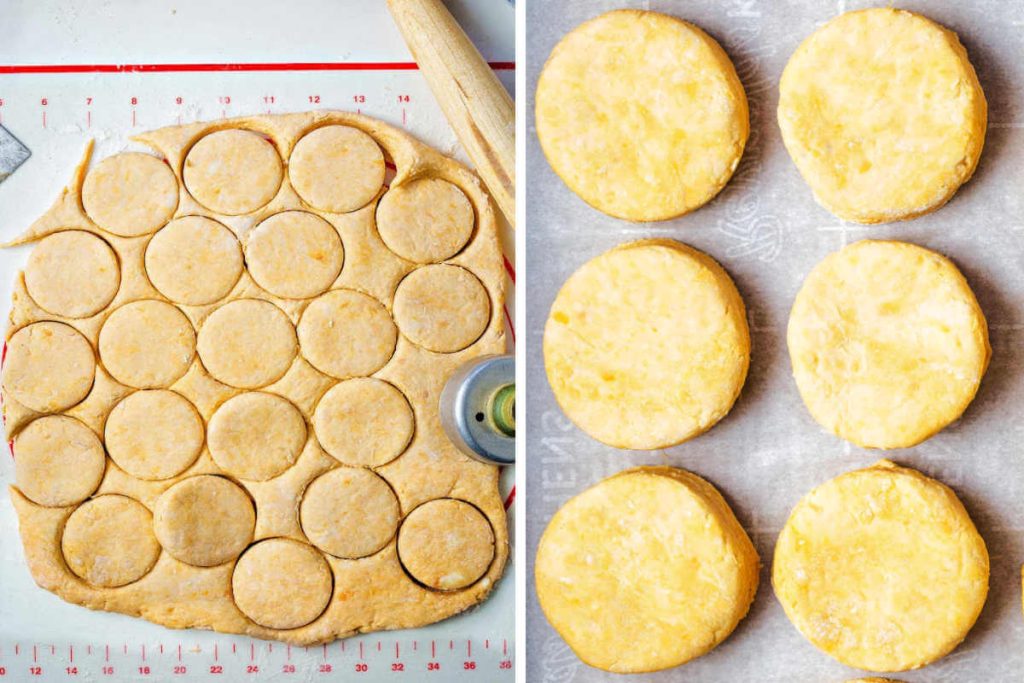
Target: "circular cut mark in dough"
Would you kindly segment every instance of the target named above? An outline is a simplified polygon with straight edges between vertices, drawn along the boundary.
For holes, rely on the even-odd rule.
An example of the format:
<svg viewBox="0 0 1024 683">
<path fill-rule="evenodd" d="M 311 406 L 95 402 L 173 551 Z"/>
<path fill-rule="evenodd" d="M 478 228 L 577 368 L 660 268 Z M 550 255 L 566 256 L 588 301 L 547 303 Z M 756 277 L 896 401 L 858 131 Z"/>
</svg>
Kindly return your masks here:
<svg viewBox="0 0 1024 683">
<path fill-rule="evenodd" d="M 712 199 L 730 179 L 742 155 L 749 131 L 748 106 L 744 90 L 731 61 L 716 41 L 696 26 L 671 16 L 647 11 L 621 10 L 605 13 L 578 26 L 555 46 L 539 78 L 536 94 L 536 123 L 538 138 L 551 167 L 576 194 L 593 207 L 609 215 L 635 221 L 665 220 L 690 212 Z"/>
<path fill-rule="evenodd" d="M 66 564 L 72 572 L 92 585 L 107 588 L 122 586 L 138 580 L 148 573 L 156 563 L 160 553 L 160 546 L 153 532 L 152 516 L 149 510 L 136 500 L 120 495 L 102 495 L 85 502 L 69 516 L 64 527 L 61 545 Z"/>
<path fill-rule="evenodd" d="M 151 282 L 163 295 L 179 304 L 202 305 L 213 303 L 227 296 L 238 280 L 244 267 L 241 247 L 233 232 L 219 222 L 200 216 L 187 216 L 174 220 L 154 235 L 147 247 L 145 255 L 145 268 Z"/>
<path fill-rule="evenodd" d="M 58 412 L 74 406 L 87 396 L 93 384 L 95 372 L 95 355 L 89 342 L 75 329 L 65 324 L 46 321 L 31 324 L 19 330 L 10 338 L 3 370 L 3 384 L 10 396 L 29 409 L 44 413 Z"/>
<path fill-rule="evenodd" d="M 322 614 L 330 600 L 333 588 L 333 576 L 326 560 L 314 547 L 301 542 L 284 538 L 272 538 L 256 544 L 243 554 L 236 564 L 232 577 L 233 598 L 240 610 L 255 623 L 272 629 L 292 629 L 308 624 Z"/>
<path fill-rule="evenodd" d="M 131 152 L 119 154 L 103 159 L 86 176 L 82 191 L 82 200 L 85 211 L 96 224 L 113 234 L 125 237 L 134 237 L 153 233 L 170 220 L 178 206 L 179 192 L 178 182 L 169 166 L 160 159 L 148 154 Z"/>
<path fill-rule="evenodd" d="M 380 476 L 366 469 L 341 467 L 329 471 L 315 479 L 303 493 L 300 511 L 302 529 L 312 543 L 326 553 L 343 558 L 354 559 L 371 555 L 383 548 L 393 538 L 400 519 L 399 502 L 390 487 Z"/>
<path fill-rule="evenodd" d="M 302 413 L 289 401 L 277 395 L 259 392 L 250 392 L 231 398 L 218 408 L 210 420 L 208 439 L 210 453 L 219 466 L 232 475 L 245 480 L 262 481 L 278 476 L 294 464 L 301 453 L 307 437 L 307 429 Z"/>
<path fill-rule="evenodd" d="M 442 264 L 424 266 L 407 275 L 400 283 L 396 291 L 393 308 L 394 318 L 403 335 L 414 343 L 429 350 L 442 353 L 452 353 L 468 347 L 482 335 L 489 322 L 491 310 L 487 291 L 477 277 L 463 267 Z"/>
<path fill-rule="evenodd" d="M 838 217 L 863 224 L 908 219 L 938 209 L 972 176 L 983 148 L 987 122 L 987 104 L 980 84 L 965 50 L 954 33 L 920 15 L 891 8 L 875 8 L 841 14 L 810 36 L 795 51 L 781 76 L 778 118 L 785 146 L 818 202 Z"/>
<path fill-rule="evenodd" d="M 245 248 L 246 260 L 251 275 L 258 284 L 272 294 L 280 297 L 296 299 L 313 297 L 327 290 L 340 274 L 343 265 L 344 251 L 340 237 L 332 225 L 314 214 L 301 211 L 286 211 L 272 216 L 263 221 L 249 234 Z"/>
<path fill-rule="evenodd" d="M 468 241 L 474 228 L 475 214 L 472 205 L 464 193 L 452 183 L 440 179 L 423 178 L 391 188 L 380 200 L 376 216 L 378 232 L 389 249 L 402 258 L 418 263 L 430 263 L 443 261 L 459 252 Z"/>
<path fill-rule="evenodd" d="M 759 559 L 756 550 L 724 499 L 710 483 L 685 470 L 668 467 L 642 467 L 607 478 L 570 500 L 553 516 L 540 541 L 535 566 L 538 601 L 550 623 L 583 661 L 591 666 L 618 673 L 650 672 L 673 667 L 705 654 L 722 642 L 746 615 L 758 587 Z"/>
<path fill-rule="evenodd" d="M 32 299 L 43 309 L 53 314 L 70 318 L 84 318 L 94 315 L 107 306 L 114 298 L 120 285 L 120 273 L 118 259 L 110 246 L 99 237 L 79 230 L 70 230 L 49 235 L 39 242 L 30 254 L 24 275 L 27 290 Z"/>
<path fill-rule="evenodd" d="M 393 356 L 397 340 L 397 327 L 384 306 L 371 296 L 352 290 L 340 289 L 327 292 L 310 303 L 303 313 L 298 325 L 298 336 L 303 356 L 318 370 L 338 379 L 370 375 L 384 366 Z"/>
<path fill-rule="evenodd" d="M 202 205 L 220 214 L 237 215 L 249 213 L 267 204 L 276 194 L 282 182 L 283 174 L 281 161 L 274 144 L 252 131 L 233 129 L 214 132 L 203 137 L 190 150 L 184 163 L 183 176 L 185 184 L 192 196 Z"/>
<path fill-rule="evenodd" d="M 561 408 L 576 425 L 599 441 L 619 448 L 654 449 L 673 446 L 706 431 L 728 413 L 743 387 L 749 363 L 750 343 L 744 304 L 729 275 L 708 255 L 672 240 L 644 240 L 621 245 L 585 263 L 564 283 L 551 308 L 544 332 L 544 360 L 548 379 Z"/>
<path fill-rule="evenodd" d="M 355 467 L 378 467 L 395 459 L 405 450 L 413 436 L 415 424 L 413 411 L 406 397 L 393 385 L 375 378 L 356 378 L 341 382 L 330 389 L 321 399 L 314 413 L 313 422 L 317 437 L 322 447 L 339 462 Z"/>
<path fill-rule="evenodd" d="M 796 382 L 803 400 L 814 418 L 829 431 L 862 447 L 893 449 L 912 446 L 930 437 L 958 418 L 974 398 L 991 356 L 986 320 L 966 280 L 953 263 L 935 252 L 908 243 L 864 240 L 827 256 L 807 277 L 793 305 L 788 326 L 788 346 Z"/>
<path fill-rule="evenodd" d="M 963 640 L 979 615 L 988 593 L 989 559 L 985 544 L 955 493 L 945 485 L 918 472 L 883 460 L 871 467 L 838 476 L 812 490 L 795 507 L 776 542 L 772 581 L 778 598 L 790 620 L 810 642 L 845 665 L 870 671 L 901 671 L 925 666 L 950 652 Z"/>
<path fill-rule="evenodd" d="M 271 303 L 253 299 L 242 299 L 227 303 L 216 310 L 202 324 L 198 337 L 198 353 L 205 367 L 214 378 L 228 385 L 240 388 L 251 389 L 269 385 L 282 377 L 291 365 L 297 351 L 296 332 L 286 314 Z"/>
<path fill-rule="evenodd" d="M 163 480 L 179 474 L 193 464 L 199 455 L 204 441 L 204 427 L 202 419 L 194 406 L 183 396 L 168 390 L 142 390 L 129 395 L 114 407 L 107 418 L 104 437 L 107 450 L 112 460 L 130 475 L 147 480 Z"/>
<path fill-rule="evenodd" d="M 154 532 L 162 547 L 175 558 L 188 564 L 204 567 L 214 566 L 236 558 L 252 541 L 256 518 L 252 501 L 243 489 L 226 478 L 212 475 L 201 475 L 184 479 L 167 489 L 158 499 L 154 508 Z"/>
<path fill-rule="evenodd" d="M 458 590 L 470 586 L 485 574 L 493 559 L 495 540 L 493 530 L 488 520 L 477 508 L 463 501 L 448 498 L 432 500 L 419 506 L 406 516 L 399 530 L 397 548 L 401 562 L 412 577 L 428 587 L 439 590 Z"/>
<path fill-rule="evenodd" d="M 15 479 L 18 487 L 24 495 L 37 504 L 50 507 L 59 507 L 77 504 L 89 497 L 99 486 L 105 470 L 105 456 L 102 444 L 94 432 L 74 418 L 60 415 L 42 417 L 28 424 L 14 439 Z"/>
<path fill-rule="evenodd" d="M 330 125 L 316 129 L 302 137 L 296 144 L 290 158 L 288 170 L 291 182 L 296 191 L 307 204 L 319 210 L 335 213 L 351 212 L 364 206 L 376 196 L 383 184 L 385 176 L 385 161 L 382 151 L 372 137 L 358 129 L 341 125 Z"/>
<path fill-rule="evenodd" d="M 196 335 L 187 317 L 173 305 L 158 300 L 143 300 L 126 304 L 115 310 L 104 323 L 99 335 L 99 355 L 106 369 L 117 381 L 135 388 L 167 388 L 184 375 L 193 361 L 196 347 Z"/>
</svg>

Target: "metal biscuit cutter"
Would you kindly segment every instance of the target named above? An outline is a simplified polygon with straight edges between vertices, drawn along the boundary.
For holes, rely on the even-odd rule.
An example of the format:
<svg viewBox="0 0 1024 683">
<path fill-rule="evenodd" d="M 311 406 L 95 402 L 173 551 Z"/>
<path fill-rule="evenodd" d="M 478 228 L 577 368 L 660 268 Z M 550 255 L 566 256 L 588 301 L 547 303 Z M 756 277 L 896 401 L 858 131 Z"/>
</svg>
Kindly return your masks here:
<svg viewBox="0 0 1024 683">
<path fill-rule="evenodd" d="M 486 464 L 507 465 L 515 463 L 515 364 L 513 355 L 490 355 L 473 359 L 456 370 L 448 380 L 440 396 L 439 411 L 442 425 L 449 439 L 465 454 Z"/>
<path fill-rule="evenodd" d="M 0 183 L 10 175 L 23 163 L 31 156 L 31 151 L 5 128 L 0 125 Z"/>
</svg>

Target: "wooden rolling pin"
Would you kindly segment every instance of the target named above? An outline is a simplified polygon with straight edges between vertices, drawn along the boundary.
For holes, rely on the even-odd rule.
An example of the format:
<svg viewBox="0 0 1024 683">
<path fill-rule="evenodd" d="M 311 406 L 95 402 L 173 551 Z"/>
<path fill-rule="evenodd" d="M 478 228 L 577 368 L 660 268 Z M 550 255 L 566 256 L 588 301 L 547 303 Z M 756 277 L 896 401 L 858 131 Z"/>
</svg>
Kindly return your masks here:
<svg viewBox="0 0 1024 683">
<path fill-rule="evenodd" d="M 388 0 L 388 6 L 405 40 L 448 120 L 502 213 L 511 225 L 515 226 L 515 118 L 513 101 L 490 67 L 440 0 Z"/>
</svg>

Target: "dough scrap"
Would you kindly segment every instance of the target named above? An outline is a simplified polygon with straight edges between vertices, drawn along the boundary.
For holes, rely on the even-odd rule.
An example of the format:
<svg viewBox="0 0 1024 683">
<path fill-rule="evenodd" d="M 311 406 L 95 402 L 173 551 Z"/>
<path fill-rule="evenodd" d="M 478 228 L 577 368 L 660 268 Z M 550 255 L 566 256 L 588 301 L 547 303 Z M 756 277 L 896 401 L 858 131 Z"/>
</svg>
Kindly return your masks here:
<svg viewBox="0 0 1024 683">
<path fill-rule="evenodd" d="M 2 401 L 8 439 L 24 439 L 43 412 L 77 420 L 99 454 L 72 468 L 55 448 L 22 458 L 20 481 L 9 487 L 28 569 L 38 586 L 73 604 L 135 616 L 173 628 L 201 628 L 308 646 L 370 631 L 423 626 L 464 611 L 485 599 L 500 578 L 509 556 L 508 531 L 496 469 L 467 459 L 447 440 L 438 418 L 439 392 L 455 366 L 476 356 L 505 351 L 504 320 L 494 315 L 473 347 L 446 359 L 402 339 L 389 312 L 398 282 L 416 266 L 388 249 L 375 229 L 376 196 L 348 214 L 327 213 L 304 201 L 282 174 L 274 149 L 286 154 L 310 132 L 336 125 L 368 134 L 393 166 L 396 186 L 417 178 L 441 179 L 459 188 L 473 208 L 476 224 L 457 261 L 480 280 L 494 309 L 501 311 L 506 281 L 494 207 L 473 173 L 390 125 L 352 112 L 320 111 L 189 124 L 142 133 L 134 137 L 190 182 L 170 220 L 153 234 L 127 238 L 103 230 L 85 215 L 81 187 L 93 152 L 92 146 L 59 198 L 15 243 L 39 242 L 61 232 L 89 233 L 110 247 L 121 272 L 113 299 L 85 318 L 66 317 L 80 309 L 45 312 L 28 291 L 72 272 L 15 278 Z M 330 223 L 343 243 L 344 268 L 329 285 L 358 303 L 342 316 L 330 290 L 314 300 L 278 297 L 259 285 L 241 254 L 260 221 L 289 211 L 317 215 Z M 483 575 L 461 589 L 433 591 L 412 577 L 399 561 L 396 529 L 406 512 L 445 495 L 457 495 L 483 514 L 492 558 Z M 368 458 L 355 476 L 373 480 L 378 496 L 361 508 L 329 488 L 308 486 L 340 464 L 321 447 L 311 425 L 323 395 L 352 376 L 375 374 L 362 399 L 387 412 L 352 427 L 350 459 Z M 174 360 L 157 360 L 164 336 L 185 319 L 196 338 L 183 374 L 172 380 Z M 135 353 L 151 361 L 142 369 L 168 375 L 159 387 L 126 386 L 110 369 Z M 257 197 L 267 204 L 245 216 L 214 212 L 209 201 Z M 123 307 L 152 304 L 169 312 L 170 326 L 133 313 L 124 320 Z M 82 309 L 98 280 L 54 291 Z M 62 507 L 46 506 L 44 496 L 63 492 L 65 483 L 86 492 Z M 339 377 L 323 372 L 301 355 L 294 325 L 304 318 L 310 330 L 302 352 Z M 323 518 L 344 510 L 369 522 L 347 529 Z M 317 550 L 303 530 L 303 523 L 326 550 L 364 557 L 346 559 Z M 89 262 L 89 253 L 70 248 L 66 262 L 78 266 Z M 231 493 L 238 505 L 207 491 L 207 480 Z M 245 180 L 251 171 L 272 181 L 261 189 Z M 249 509 L 255 512 L 255 524 L 232 525 Z M 208 442 L 192 459 L 192 446 L 202 443 L 205 422 Z M 246 157 L 249 144 L 270 163 Z M 245 409 L 266 397 L 269 410 Z M 215 554 L 230 550 L 223 564 L 198 566 L 222 559 Z M 216 137 L 226 127 L 240 134 Z M 325 297 L 318 322 L 316 302 Z"/>
<path fill-rule="evenodd" d="M 72 572 L 92 585 L 110 588 L 122 586 L 135 582 L 147 574 L 154 566 L 160 553 L 160 546 L 153 532 L 152 516 L 149 510 L 136 500 L 122 495 L 101 495 L 85 502 L 71 513 L 64 527 L 61 544 L 64 559 Z"/>
<path fill-rule="evenodd" d="M 378 233 L 388 248 L 399 256 L 410 261 L 423 264 L 443 261 L 457 254 L 471 237 L 475 219 L 473 208 L 465 194 L 453 184 L 437 178 L 421 178 L 389 189 L 379 201 L 376 216 Z"/>
<path fill-rule="evenodd" d="M 396 291 L 393 310 L 396 323 L 404 336 L 414 343 L 434 352 L 451 353 L 462 350 L 476 341 L 486 328 L 492 314 L 486 289 L 475 275 L 460 266 L 441 264 L 421 267 L 404 278 Z"/>
<path fill-rule="evenodd" d="M 301 501 L 300 513 L 302 529 L 311 542 L 321 550 L 337 557 L 354 559 L 369 556 L 379 551 L 394 537 L 401 515 L 398 501 L 389 485 L 381 477 L 367 469 L 340 467 L 331 470 L 317 478 L 307 488 Z"/>
<path fill-rule="evenodd" d="M 217 409 L 210 421 L 208 439 L 209 450 L 214 460 L 227 472 L 241 479 L 263 481 L 279 475 L 295 463 L 307 439 L 307 429 L 302 413 L 289 401 L 272 393 L 250 392 L 233 397 Z"/>
<path fill-rule="evenodd" d="M 157 500 L 154 510 L 154 532 L 162 547 L 175 558 L 192 565 L 206 567 L 218 565 L 236 558 L 252 542 L 256 519 L 252 501 L 241 487 L 220 476 L 202 475 L 184 479 L 167 489 Z"/>
<path fill-rule="evenodd" d="M 59 507 L 77 504 L 89 497 L 98 487 L 103 476 L 106 462 L 102 443 L 93 431 L 74 418 L 61 415 L 51 415 L 36 419 L 18 433 L 13 442 L 13 451 L 15 462 L 15 480 L 19 488 L 28 498 L 41 505 Z"/>
<path fill-rule="evenodd" d="M 342 268 L 344 251 L 340 237 L 332 225 L 314 214 L 301 211 L 288 211 L 271 216 L 262 222 L 249 234 L 245 249 L 246 262 L 253 279 L 270 293 L 280 297 L 297 299 L 313 297 L 326 291 L 337 278 Z"/>
<path fill-rule="evenodd" d="M 153 236 L 145 251 L 145 267 L 149 279 L 159 292 L 176 303 L 196 306 L 214 303 L 228 295 L 237 282 L 243 270 L 243 258 L 241 246 L 233 233 L 220 222 L 200 216 L 185 216 L 172 221 Z"/>
<path fill-rule="evenodd" d="M 385 180 L 385 162 L 383 153 L 372 137 L 356 128 L 339 125 L 329 125 L 311 131 L 298 141 L 290 156 L 288 171 L 292 185 L 306 203 L 320 210 L 336 213 L 346 213 L 361 208 L 376 197 Z"/>
<path fill-rule="evenodd" d="M 5 390 L 11 397 L 31 410 L 44 413 L 58 412 L 76 405 L 87 396 L 93 385 L 96 365 L 94 352 L 88 341 L 74 328 L 61 323 L 45 321 L 31 324 L 17 331 L 7 342 L 7 353 L 3 366 L 3 382 Z"/>
<path fill-rule="evenodd" d="M 705 253 L 671 240 L 643 240 L 621 245 L 583 264 L 563 285 L 551 308 L 544 332 L 543 350 L 546 372 L 557 401 L 567 416 L 591 437 L 614 447 L 651 450 L 676 445 L 708 430 L 728 413 L 743 387 L 749 365 L 750 341 L 744 302 L 726 271 Z"/>
<path fill-rule="evenodd" d="M 70 230 L 53 234 L 43 239 L 30 255 L 25 271 L 25 282 L 28 293 L 40 307 L 53 314 L 70 318 L 85 318 L 95 314 L 107 306 L 116 295 L 120 284 L 120 272 L 117 257 L 109 245 L 100 238 L 83 231 Z"/>
<path fill-rule="evenodd" d="M 375 378 L 355 378 L 338 383 L 321 398 L 314 413 L 313 422 L 317 437 L 324 450 L 343 464 L 355 467 L 379 467 L 393 460 L 403 453 L 411 440 L 415 429 L 415 421 L 413 411 L 406 397 L 393 385 Z"/>
<path fill-rule="evenodd" d="M 295 329 L 285 313 L 271 303 L 254 299 L 240 299 L 228 303 L 215 310 L 205 321 L 199 331 L 197 349 L 202 363 L 213 377 L 230 386 L 246 389 L 260 388 L 280 379 L 291 365 L 297 351 L 297 343 Z"/>
<path fill-rule="evenodd" d="M 168 222 L 178 207 L 179 187 L 173 171 L 161 160 L 149 154 L 130 152 L 109 157 L 99 162 L 85 178 L 81 196 L 85 211 L 98 226 L 111 233 L 125 237 L 133 237 L 150 234 Z"/>
<path fill-rule="evenodd" d="M 797 296 L 788 323 L 788 346 L 797 385 L 810 414 L 827 430 L 862 447 L 893 449 L 914 446 L 958 419 L 975 396 L 991 355 L 986 319 L 964 277 L 949 259 L 922 247 L 902 242 L 863 240 L 828 256 L 811 271 Z"/>
<path fill-rule="evenodd" d="M 352 290 L 340 289 L 327 292 L 310 303 L 299 322 L 297 332 L 303 357 L 321 372 L 339 379 L 373 374 L 386 365 L 395 352 L 398 332 L 394 322 L 384 306 L 371 296 Z M 338 349 L 344 349 L 345 353 L 338 353 Z"/>
<path fill-rule="evenodd" d="M 232 578 L 232 591 L 239 608 L 253 621 L 269 628 L 280 629 L 291 629 L 310 623 L 324 611 L 332 594 L 332 573 L 323 556 L 311 546 L 291 539 L 274 538 L 262 541 L 249 548 L 236 563 Z"/>
<path fill-rule="evenodd" d="M 863 223 L 878 223 L 912 218 L 939 209 L 974 172 L 982 151 L 987 124 L 987 103 L 974 69 L 956 34 L 920 15 L 891 8 L 874 8 L 844 13 L 823 26 L 801 44 L 790 59 L 781 77 L 778 116 L 784 144 L 819 204 L 842 219 Z"/>
<path fill-rule="evenodd" d="M 669 467 L 643 467 L 628 470 L 603 480 L 570 500 L 554 514 L 539 543 L 535 563 L 536 593 L 547 619 L 577 655 L 588 665 L 618 673 L 650 672 L 673 667 L 705 654 L 722 642 L 746 615 L 759 585 L 759 556 L 725 500 L 711 484 L 688 471 Z"/>
<path fill-rule="evenodd" d="M 615 10 L 585 22 L 566 35 L 552 51 L 539 77 L 535 99 L 535 115 L 538 140 L 553 170 L 584 202 L 609 215 L 635 221 L 657 221 L 677 217 L 702 206 L 718 193 L 733 175 L 750 132 L 747 97 L 730 59 L 715 40 L 694 25 L 672 16 L 649 11 Z"/>
<path fill-rule="evenodd" d="M 104 440 L 111 459 L 120 467 L 131 475 L 144 480 L 163 480 L 179 474 L 193 464 L 200 454 L 204 441 L 204 423 L 195 407 L 183 396 L 168 390 L 142 390 L 129 395 L 114 407 L 107 418 L 104 429 Z"/>
<path fill-rule="evenodd" d="M 494 536 L 489 521 L 474 507 L 464 501 L 447 498 L 433 500 L 421 505 L 407 515 L 400 528 L 398 538 L 398 552 L 404 566 L 411 576 L 428 587 L 438 590 L 457 590 L 472 584 L 485 574 L 494 557 Z"/>
<path fill-rule="evenodd" d="M 989 559 L 985 544 L 955 493 L 943 484 L 914 470 L 883 460 L 868 468 L 845 473 L 815 488 L 796 505 L 776 543 L 772 580 L 777 596 L 791 622 L 815 646 L 846 665 L 874 672 L 904 671 L 924 666 L 948 654 L 963 640 L 981 612 L 988 592 Z"/>
<path fill-rule="evenodd" d="M 196 348 L 196 337 L 194 329 L 186 316 L 174 306 L 158 300 L 143 300 L 126 304 L 115 310 L 107 319 L 100 330 L 98 348 L 100 357 L 106 370 L 119 382 L 135 388 L 167 388 L 186 373 L 193 360 Z"/>
<path fill-rule="evenodd" d="M 252 212 L 266 205 L 277 193 L 283 179 L 283 170 L 280 158 L 273 144 L 258 134 L 247 130 L 233 129 L 214 132 L 203 137 L 189 151 L 182 170 L 185 185 L 198 202 L 209 209 L 225 215 L 239 215 Z"/>
</svg>

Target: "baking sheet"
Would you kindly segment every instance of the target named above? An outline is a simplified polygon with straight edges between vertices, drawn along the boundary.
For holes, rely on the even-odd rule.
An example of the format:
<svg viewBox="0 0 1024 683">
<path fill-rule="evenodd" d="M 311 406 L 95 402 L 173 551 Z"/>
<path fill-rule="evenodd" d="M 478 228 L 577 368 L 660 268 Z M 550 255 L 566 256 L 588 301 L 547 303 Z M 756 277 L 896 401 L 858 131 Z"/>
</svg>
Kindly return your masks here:
<svg viewBox="0 0 1024 683">
<path fill-rule="evenodd" d="M 630 677 L 630 681 L 844 681 L 859 675 L 811 646 L 787 620 L 770 587 L 770 564 L 776 536 L 793 506 L 811 488 L 838 474 L 888 457 L 939 479 L 957 490 L 989 547 L 992 571 L 989 599 L 975 628 L 952 654 L 923 670 L 891 676 L 907 681 L 1003 681 L 1024 679 L 1024 617 L 1021 612 L 1020 566 L 1024 559 L 1024 424 L 1019 417 L 1024 398 L 1024 192 L 1024 59 L 1024 4 L 989 0 L 969 3 L 912 0 L 898 5 L 927 15 L 959 33 L 981 80 L 990 108 L 986 146 L 974 178 L 938 213 L 905 223 L 868 227 L 842 223 L 816 204 L 783 147 L 775 119 L 780 71 L 801 40 L 839 12 L 882 3 L 786 0 L 581 1 L 530 0 L 527 10 L 527 211 L 526 256 L 530 267 L 526 293 L 527 417 L 527 680 L 548 683 L 624 680 L 581 664 L 545 621 L 535 597 L 531 570 L 536 543 L 552 513 L 567 499 L 607 475 L 641 464 L 669 464 L 690 469 L 713 482 L 724 494 L 756 544 L 762 560 L 761 585 L 749 615 L 723 644 L 706 656 L 667 672 Z M 696 22 L 720 41 L 735 63 L 751 104 L 751 137 L 735 177 L 715 201 L 688 216 L 659 224 L 631 224 L 605 216 L 581 202 L 553 173 L 540 151 L 533 124 L 533 95 L 538 74 L 550 50 L 567 31 L 589 17 L 624 6 L 662 11 Z M 622 242 L 651 236 L 676 238 L 708 252 L 729 270 L 746 302 L 753 341 L 752 364 L 744 391 L 729 416 L 704 435 L 678 447 L 651 453 L 619 451 L 590 439 L 571 424 L 558 409 L 544 375 L 540 343 L 547 312 L 560 285 L 581 263 Z M 892 452 L 862 450 L 824 432 L 805 410 L 793 380 L 784 338 L 789 309 L 806 273 L 824 256 L 850 242 L 868 237 L 904 239 L 949 255 L 965 273 L 989 321 L 994 356 L 977 398 L 960 421 L 918 447 Z"/>
<path fill-rule="evenodd" d="M 89 137 L 96 139 L 98 158 L 136 146 L 127 139 L 135 133 L 167 125 L 249 114 L 289 112 L 320 108 L 357 109 L 404 128 L 418 138 L 465 161 L 461 148 L 418 71 L 385 65 L 413 61 L 382 2 L 307 0 L 300 5 L 260 0 L 248 3 L 242 16 L 236 3 L 212 3 L 201 0 L 138 3 L 127 0 L 88 4 L 54 0 L 0 1 L 0 122 L 32 149 L 33 157 L 0 185 L 0 242 L 12 239 L 43 213 L 67 183 Z M 511 560 L 494 593 L 478 608 L 427 628 L 369 634 L 320 647 L 288 648 L 284 644 L 194 630 L 176 631 L 124 615 L 92 611 L 66 602 L 34 585 L 24 561 L 16 518 L 5 487 L 14 480 L 13 459 L 0 452 L 0 681 L 137 680 L 307 680 L 355 676 L 364 681 L 417 680 L 512 681 L 515 643 L 515 566 Z M 514 78 L 514 10 L 503 0 L 462 0 L 449 5 L 489 61 L 502 63 L 498 77 L 512 90 Z M 385 64 L 379 68 L 271 71 L 222 71 L 220 65 L 255 62 Z M 24 264 L 31 247 L 0 250 L 0 309 L 5 322 L 15 274 Z M 213 70 L 114 72 L 85 68 L 74 73 L 68 66 L 208 63 Z M 13 73 L 4 67 L 21 64 L 53 65 L 55 73 Z M 507 497 L 514 486 L 514 467 L 503 469 L 502 494 Z M 510 228 L 503 236 L 510 274 L 515 266 Z M 512 275 L 507 279 L 508 323 L 514 324 Z M 509 530 L 514 529 L 514 504 L 509 511 Z"/>
</svg>

